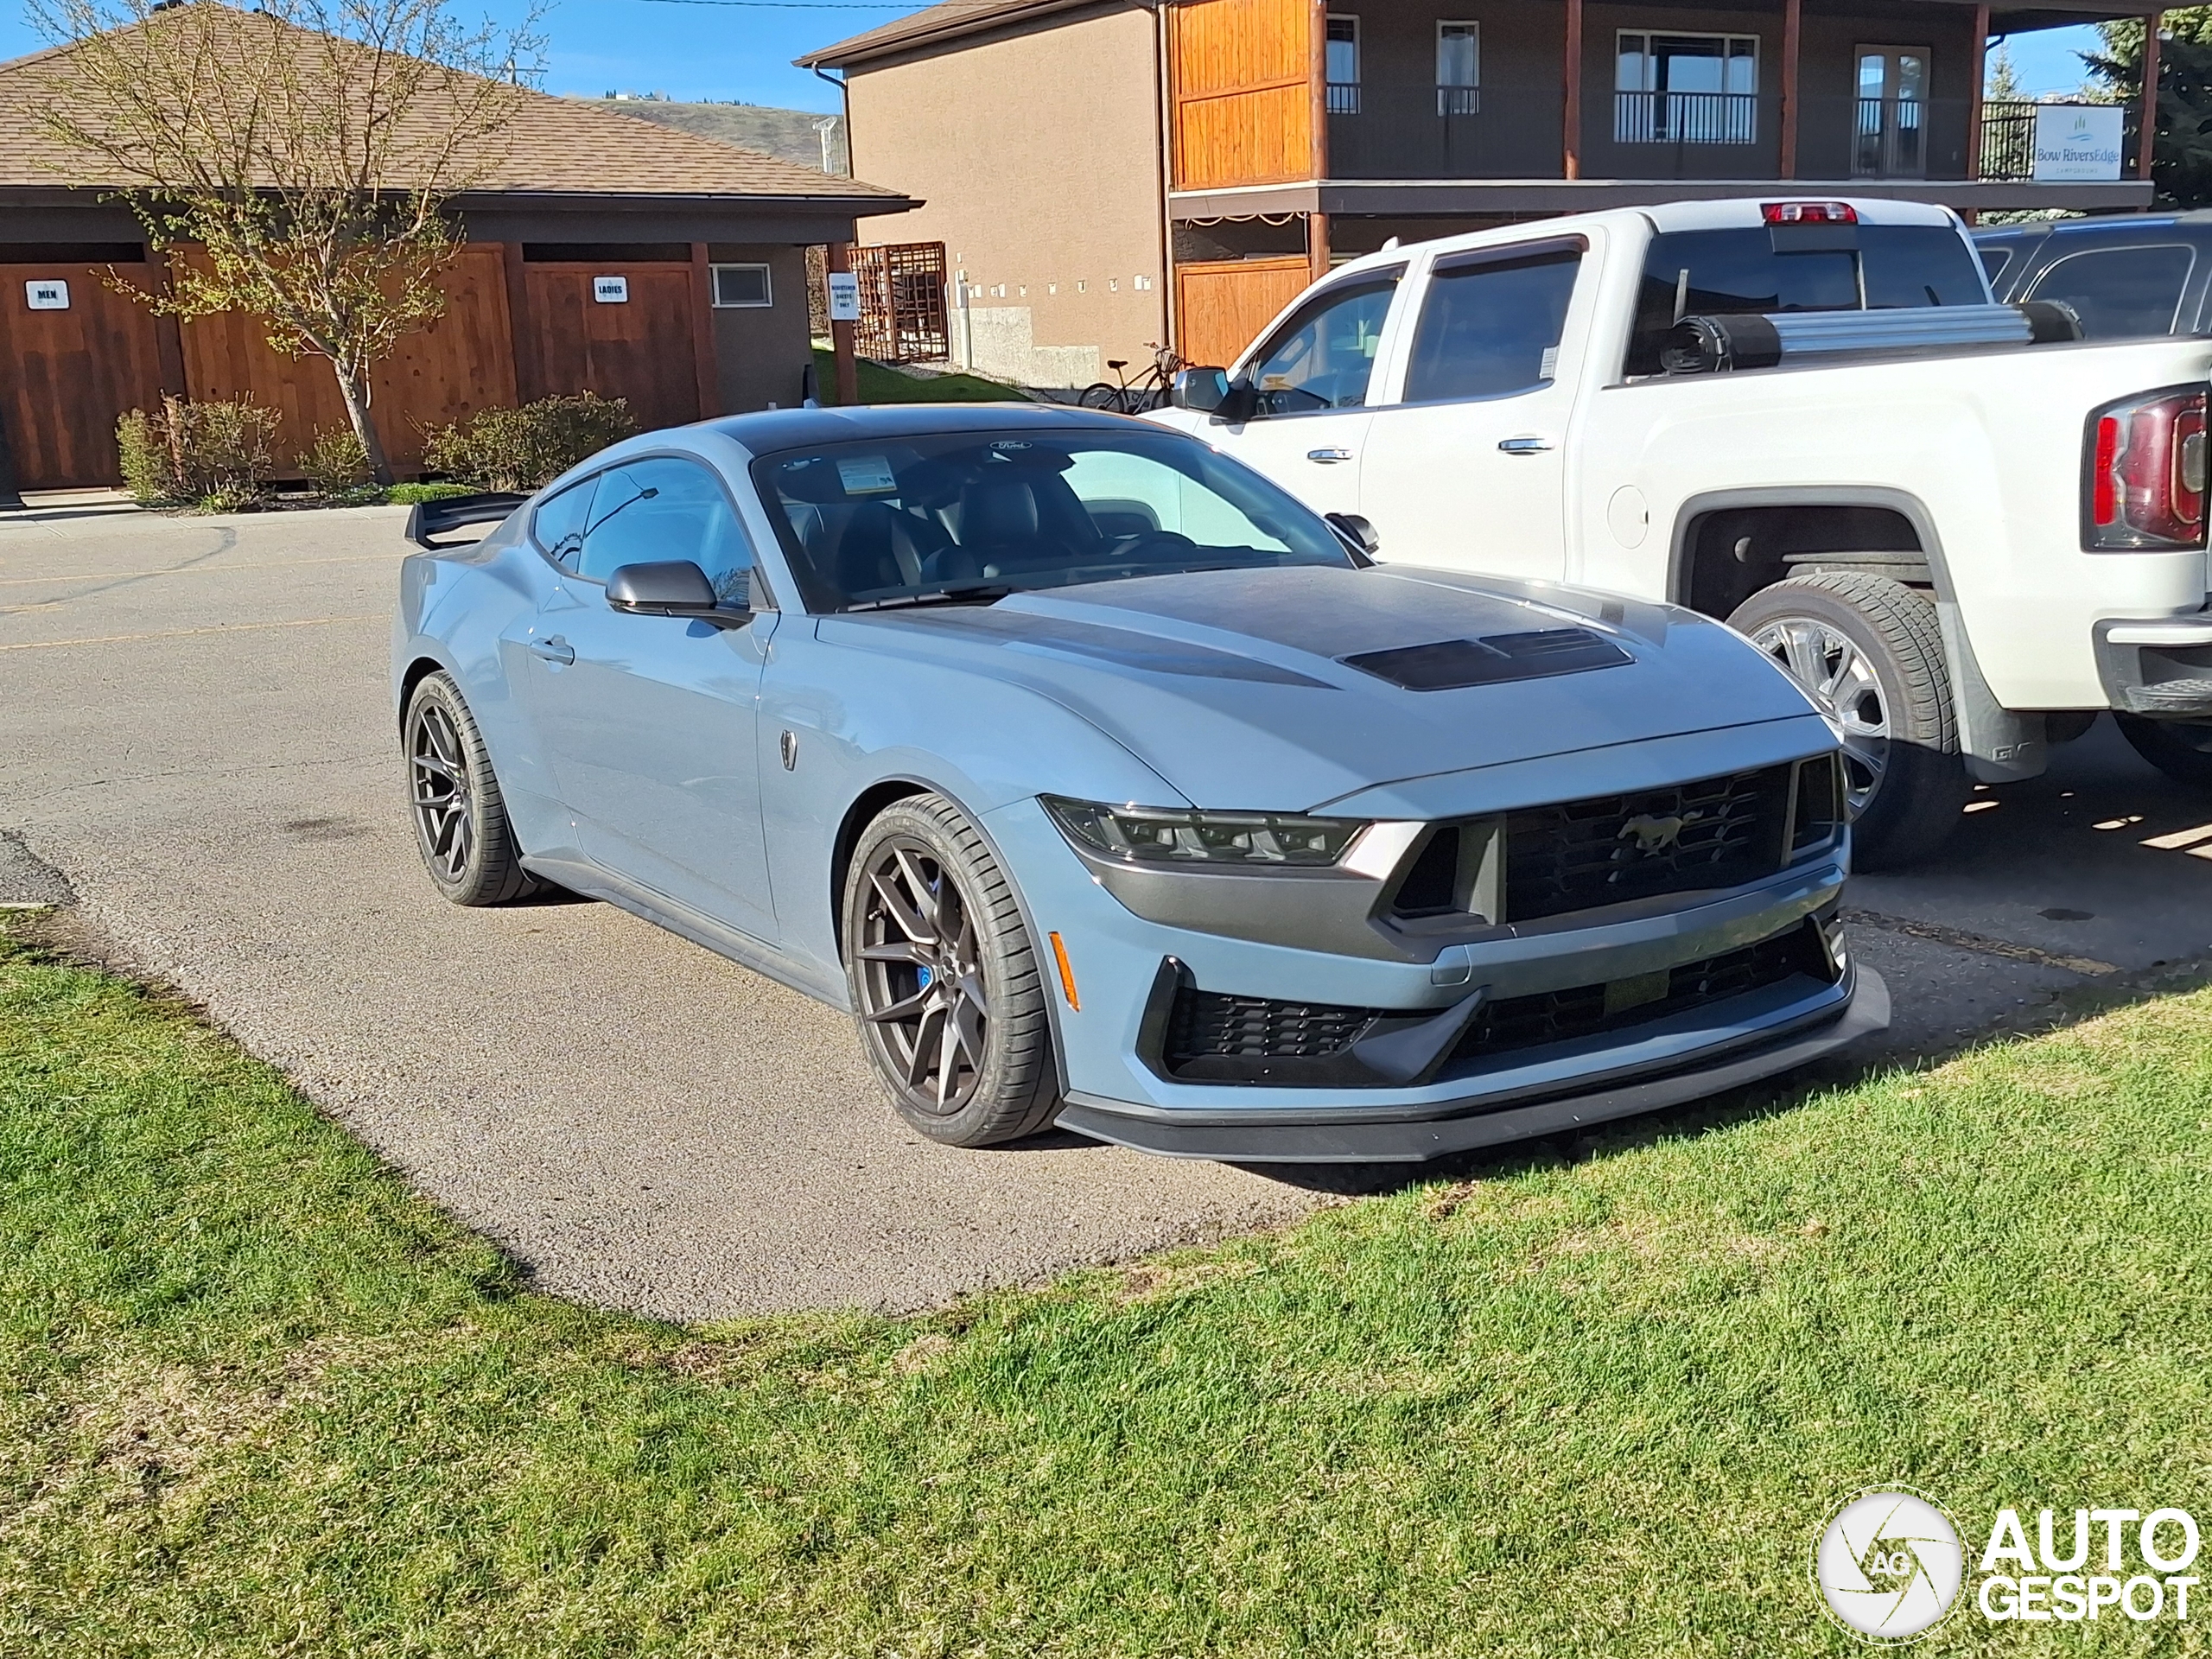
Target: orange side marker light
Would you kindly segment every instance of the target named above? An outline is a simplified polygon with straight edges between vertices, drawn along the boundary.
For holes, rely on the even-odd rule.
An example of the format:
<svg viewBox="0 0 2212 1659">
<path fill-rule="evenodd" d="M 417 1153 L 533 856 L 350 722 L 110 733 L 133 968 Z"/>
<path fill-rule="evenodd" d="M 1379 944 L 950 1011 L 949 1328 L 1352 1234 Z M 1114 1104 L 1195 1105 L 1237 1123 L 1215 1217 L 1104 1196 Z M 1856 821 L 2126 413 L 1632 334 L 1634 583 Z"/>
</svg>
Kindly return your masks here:
<svg viewBox="0 0 2212 1659">
<path fill-rule="evenodd" d="M 1080 1005 L 1076 983 L 1066 949 L 1061 936 L 1057 931 L 1048 934 L 1056 960 L 1060 982 L 1067 1004 L 1071 1011 L 1080 1012 Z"/>
</svg>

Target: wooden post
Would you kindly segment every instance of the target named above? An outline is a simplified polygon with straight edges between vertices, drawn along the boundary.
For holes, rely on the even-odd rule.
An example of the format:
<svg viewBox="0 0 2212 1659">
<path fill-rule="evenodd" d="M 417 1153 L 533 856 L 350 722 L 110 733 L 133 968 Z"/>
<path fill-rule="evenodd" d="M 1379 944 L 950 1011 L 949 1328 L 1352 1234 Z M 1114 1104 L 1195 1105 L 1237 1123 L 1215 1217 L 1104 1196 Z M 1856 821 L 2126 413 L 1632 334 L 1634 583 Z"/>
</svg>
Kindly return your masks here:
<svg viewBox="0 0 2212 1659">
<path fill-rule="evenodd" d="M 503 260 L 517 397 L 518 402 L 525 404 L 545 395 L 533 321 L 531 316 L 522 245 L 511 240 L 503 245 Z"/>
<path fill-rule="evenodd" d="M 849 407 L 859 404 L 859 397 L 853 322 L 833 321 L 830 325 L 833 348 L 835 391 L 836 404 Z M 835 241 L 826 246 L 825 264 L 827 272 L 844 272 L 849 270 L 849 244 Z"/>
<path fill-rule="evenodd" d="M 703 420 L 725 412 L 721 406 L 712 290 L 712 274 L 709 260 L 708 245 L 696 242 L 690 244 L 694 322 L 693 327 L 695 368 L 699 417 Z"/>
<path fill-rule="evenodd" d="M 1563 176 L 1570 181 L 1581 178 L 1581 149 L 1584 19 L 1583 0 L 1566 0 L 1564 56 Z"/>
<path fill-rule="evenodd" d="M 1307 255 L 1310 279 L 1318 282 L 1328 274 L 1331 265 L 1330 226 L 1328 214 L 1314 211 L 1307 215 L 1306 226 Z"/>
<path fill-rule="evenodd" d="M 1793 180 L 1797 175 L 1800 73 L 1802 48 L 1802 0 L 1784 0 L 1779 111 L 1779 176 Z"/>
<path fill-rule="evenodd" d="M 2159 34 L 2164 15 L 2161 10 L 2145 16 L 2145 38 L 2143 54 L 2140 124 L 2138 170 L 2139 178 L 2145 181 L 2152 179 L 2160 68 Z"/>
<path fill-rule="evenodd" d="M 1986 51 L 1990 24 L 1990 6 L 1986 0 L 1976 6 L 1967 118 L 1966 176 L 1969 181 L 1980 181 L 1984 149 L 1985 94 L 1986 74 Z M 1970 213 L 1967 217 L 1970 224 L 1978 216 Z"/>
</svg>

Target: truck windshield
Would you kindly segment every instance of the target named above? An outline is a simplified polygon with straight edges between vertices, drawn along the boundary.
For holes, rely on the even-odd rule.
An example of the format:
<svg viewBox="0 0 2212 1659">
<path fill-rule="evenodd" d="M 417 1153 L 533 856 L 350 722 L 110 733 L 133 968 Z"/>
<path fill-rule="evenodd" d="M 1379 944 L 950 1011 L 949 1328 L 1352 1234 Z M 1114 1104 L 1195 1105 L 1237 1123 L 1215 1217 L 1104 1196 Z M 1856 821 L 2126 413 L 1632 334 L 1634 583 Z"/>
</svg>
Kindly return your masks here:
<svg viewBox="0 0 2212 1659">
<path fill-rule="evenodd" d="M 1775 234 L 1764 226 L 1661 233 L 1653 238 L 1648 254 L 1624 370 L 1630 377 L 1660 372 L 1660 346 L 1682 315 L 1715 315 L 1986 303 L 1989 296 L 1981 266 L 1964 238 L 1955 229 L 1942 226 L 1861 226 L 1831 242 L 1799 248 L 1779 247 Z"/>
</svg>

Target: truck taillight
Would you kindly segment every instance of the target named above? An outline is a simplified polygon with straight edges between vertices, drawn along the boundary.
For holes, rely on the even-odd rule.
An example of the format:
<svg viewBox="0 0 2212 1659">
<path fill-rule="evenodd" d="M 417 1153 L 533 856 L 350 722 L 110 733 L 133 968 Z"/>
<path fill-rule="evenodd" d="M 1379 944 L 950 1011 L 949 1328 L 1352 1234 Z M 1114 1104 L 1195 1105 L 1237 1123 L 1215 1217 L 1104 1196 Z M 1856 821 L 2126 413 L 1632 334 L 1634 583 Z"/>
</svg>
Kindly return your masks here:
<svg viewBox="0 0 2212 1659">
<path fill-rule="evenodd" d="M 2107 406 L 2091 416 L 2085 456 L 2083 546 L 2091 551 L 2200 548 L 2206 544 L 2207 442 L 2207 391 L 2196 385 L 2151 393 Z"/>
</svg>

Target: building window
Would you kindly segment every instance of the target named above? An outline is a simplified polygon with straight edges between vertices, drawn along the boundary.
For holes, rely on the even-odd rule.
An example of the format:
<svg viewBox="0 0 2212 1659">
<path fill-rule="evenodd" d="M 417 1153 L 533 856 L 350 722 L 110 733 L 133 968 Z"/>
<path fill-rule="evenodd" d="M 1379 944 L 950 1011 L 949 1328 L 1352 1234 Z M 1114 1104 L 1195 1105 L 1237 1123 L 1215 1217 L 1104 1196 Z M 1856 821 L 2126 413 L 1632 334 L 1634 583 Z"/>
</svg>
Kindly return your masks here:
<svg viewBox="0 0 2212 1659">
<path fill-rule="evenodd" d="M 1749 144 L 1758 141 L 1758 41 L 1756 36 L 1621 30 L 1618 35 L 1615 142 L 1628 143 Z"/>
<path fill-rule="evenodd" d="M 1327 113 L 1345 116 L 1360 112 L 1359 19 L 1356 16 L 1332 15 L 1326 18 L 1325 64 Z"/>
<path fill-rule="evenodd" d="M 713 303 L 715 308 L 766 308 L 772 303 L 769 268 L 766 264 L 717 264 L 712 267 Z"/>
<path fill-rule="evenodd" d="M 1439 116 L 1471 115 L 1479 111 L 1479 37 L 1478 22 L 1467 21 L 1441 21 L 1437 24 L 1435 80 Z"/>
</svg>

